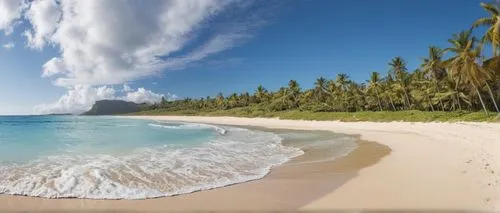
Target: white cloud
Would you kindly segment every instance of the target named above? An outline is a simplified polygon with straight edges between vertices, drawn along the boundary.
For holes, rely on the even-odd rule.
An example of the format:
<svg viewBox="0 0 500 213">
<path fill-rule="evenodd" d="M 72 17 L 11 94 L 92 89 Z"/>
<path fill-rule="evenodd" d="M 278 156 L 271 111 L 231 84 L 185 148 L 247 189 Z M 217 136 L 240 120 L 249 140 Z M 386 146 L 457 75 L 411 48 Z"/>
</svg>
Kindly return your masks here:
<svg viewBox="0 0 500 213">
<path fill-rule="evenodd" d="M 180 69 L 203 62 L 210 56 L 232 48 L 253 37 L 257 30 L 266 23 L 267 18 L 261 11 L 269 10 L 270 0 L 150 0 L 144 1 L 128 0 L 0 0 L 0 30 L 7 34 L 12 32 L 14 25 L 24 20 L 28 29 L 24 29 L 24 36 L 27 41 L 27 46 L 33 49 L 42 50 L 48 46 L 58 49 L 58 54 L 43 65 L 41 77 L 52 79 L 54 84 L 69 89 L 56 103 L 36 106 L 39 112 L 78 112 L 85 111 L 97 100 L 110 98 L 150 102 L 156 100 L 161 96 L 143 88 L 135 90 L 123 87 L 124 96 L 117 96 L 113 88 L 107 85 L 122 84 L 146 77 L 158 74 L 162 71 Z"/>
<path fill-rule="evenodd" d="M 62 13 L 61 9 L 55 0 L 38 0 L 32 2 L 29 9 L 26 11 L 25 16 L 28 21 L 32 24 L 33 30 L 27 30 L 23 33 L 26 37 L 28 42 L 28 46 L 35 49 L 41 49 L 45 45 L 46 41 L 50 41 L 50 37 L 54 32 L 61 17 Z"/>
<path fill-rule="evenodd" d="M 112 1 L 90 0 L 83 1 L 73 0 L 62 0 L 61 5 L 63 16 L 54 34 L 50 37 L 50 41 L 59 45 L 62 52 L 61 57 L 66 69 L 65 76 L 56 79 L 56 84 L 63 86 L 79 84 L 116 84 L 154 74 L 163 68 L 163 62 L 157 56 L 166 56 L 181 49 L 188 40 L 189 34 L 196 30 L 203 21 L 216 13 L 226 5 L 226 1 L 214 0 L 203 0 L 145 1 Z M 34 29 L 35 34 L 39 32 Z"/>
<path fill-rule="evenodd" d="M 48 77 L 61 73 L 63 73 L 65 70 L 63 61 L 59 58 L 54 57 L 43 65 L 43 68 L 42 77 Z"/>
<path fill-rule="evenodd" d="M 7 49 L 11 49 L 15 47 L 15 43 L 14 42 L 11 42 L 7 43 L 1 46 L 4 48 Z"/>
<path fill-rule="evenodd" d="M 132 89 L 128 84 L 124 84 L 123 86 L 123 90 L 121 91 L 125 92 L 129 92 L 133 90 Z"/>
<path fill-rule="evenodd" d="M 125 97 L 125 100 L 137 103 L 150 103 L 148 104 L 158 103 L 164 95 L 160 94 L 153 93 L 152 91 L 147 90 L 143 88 L 138 88 L 137 91 L 132 92 L 128 92 Z"/>
<path fill-rule="evenodd" d="M 144 88 L 139 88 L 134 90 L 128 86 L 128 91 L 121 95 L 117 94 L 116 90 L 108 86 L 94 87 L 87 85 L 75 85 L 68 89 L 67 93 L 63 95 L 60 99 L 53 103 L 45 104 L 41 104 L 34 107 L 33 111 L 37 114 L 60 113 L 73 113 L 78 114 L 89 110 L 96 101 L 103 100 L 123 100 L 138 103 L 156 103 L 160 101 L 163 96 L 168 100 L 172 100 L 177 98 L 177 96 L 169 93 L 166 95 L 155 93 Z"/>
<path fill-rule="evenodd" d="M 24 9 L 26 5 L 23 0 L 0 0 L 0 32 L 2 29 L 7 36 L 13 32 L 13 28 L 16 23 L 16 22 L 21 16 L 22 12 Z"/>
<path fill-rule="evenodd" d="M 256 29 L 264 23 L 256 13 L 244 13 L 260 0 L 173 0 L 165 1 L 157 0 L 143 1 L 129 0 L 113 1 L 91 0 L 45 0 L 29 1 L 26 6 L 13 12 L 13 0 L 0 0 L 8 3 L 10 12 L 8 25 L 19 18 L 19 13 L 25 8 L 24 17 L 32 26 L 24 32 L 29 48 L 42 49 L 48 44 L 60 49 L 60 55 L 47 62 L 43 69 L 42 77 L 53 77 L 55 85 L 67 87 L 80 84 L 97 85 L 118 84 L 157 74 L 166 69 L 181 69 L 194 62 L 202 60 L 213 54 L 229 49 L 251 37 Z"/>
<path fill-rule="evenodd" d="M 76 85 L 71 88 L 57 101 L 53 103 L 49 104 L 43 104 L 35 106 L 34 110 L 36 114 L 59 113 L 81 113 L 90 109 L 91 107 L 96 101 L 106 99 L 115 99 L 115 93 L 116 93 L 114 89 L 106 86 L 96 88 L 86 85 Z"/>
</svg>

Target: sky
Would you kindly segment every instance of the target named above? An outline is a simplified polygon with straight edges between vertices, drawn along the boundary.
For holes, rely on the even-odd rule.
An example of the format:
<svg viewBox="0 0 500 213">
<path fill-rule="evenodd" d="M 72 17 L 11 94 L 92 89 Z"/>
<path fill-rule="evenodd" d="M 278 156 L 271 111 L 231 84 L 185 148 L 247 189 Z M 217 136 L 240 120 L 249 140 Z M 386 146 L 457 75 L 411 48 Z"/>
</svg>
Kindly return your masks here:
<svg viewBox="0 0 500 213">
<path fill-rule="evenodd" d="M 386 73 L 391 59 L 399 55 L 406 60 L 410 70 L 416 69 L 431 45 L 447 47 L 447 40 L 453 34 L 469 28 L 476 19 L 487 15 L 479 5 L 482 0 L 426 0 L 412 1 L 390 0 L 158 0 L 141 1 L 137 0 L 103 1 L 99 0 L 0 0 L 0 114 L 79 113 L 89 109 L 95 101 L 105 99 L 120 99 L 129 101 L 154 103 L 163 97 L 168 99 L 191 98 L 214 96 L 220 92 L 227 95 L 233 92 L 253 92 L 259 84 L 272 91 L 286 84 L 291 79 L 297 80 L 303 89 L 312 87 L 314 80 L 319 77 L 333 78 L 340 73 L 347 73 L 353 81 L 364 82 L 372 71 Z"/>
</svg>

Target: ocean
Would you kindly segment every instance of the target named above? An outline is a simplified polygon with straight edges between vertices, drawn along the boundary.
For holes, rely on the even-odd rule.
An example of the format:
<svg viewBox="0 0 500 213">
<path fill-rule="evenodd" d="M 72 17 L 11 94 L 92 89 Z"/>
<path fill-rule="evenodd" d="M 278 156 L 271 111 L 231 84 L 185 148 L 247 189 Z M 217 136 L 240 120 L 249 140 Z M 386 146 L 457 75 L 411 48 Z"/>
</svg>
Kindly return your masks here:
<svg viewBox="0 0 500 213">
<path fill-rule="evenodd" d="M 276 132 L 227 126 L 179 122 L 168 122 L 109 117 L 63 116 L 0 116 L 0 194 L 19 195 L 52 198 L 125 199 L 142 199 L 176 195 L 220 187 L 262 178 L 275 166 L 282 164 L 293 158 L 304 154 L 304 149 L 313 146 L 326 150 L 331 149 L 330 157 L 343 156 L 355 147 L 355 138 L 333 134 L 326 137 L 314 132 L 280 131 Z M 289 144 L 283 145 L 287 139 Z"/>
</svg>

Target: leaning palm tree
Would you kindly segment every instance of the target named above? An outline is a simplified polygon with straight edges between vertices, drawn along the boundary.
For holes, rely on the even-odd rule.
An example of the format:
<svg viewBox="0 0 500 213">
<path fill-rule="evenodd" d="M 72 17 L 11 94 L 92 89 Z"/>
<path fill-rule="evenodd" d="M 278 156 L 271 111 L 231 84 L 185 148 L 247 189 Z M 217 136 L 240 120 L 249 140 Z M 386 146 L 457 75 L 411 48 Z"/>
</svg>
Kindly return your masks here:
<svg viewBox="0 0 500 213">
<path fill-rule="evenodd" d="M 442 84 L 442 88 L 441 92 L 436 94 L 436 98 L 443 101 L 445 105 L 445 107 L 451 111 L 457 110 L 461 110 L 462 108 L 462 104 L 460 103 L 464 103 L 470 106 L 472 104 L 470 99 L 462 90 L 456 89 L 460 87 L 458 87 L 456 81 L 455 81 L 449 77 L 447 77 L 443 80 Z"/>
<path fill-rule="evenodd" d="M 451 77 L 458 84 L 462 83 L 471 85 L 477 94 L 485 113 L 488 114 L 488 111 L 481 96 L 479 89 L 481 85 L 485 85 L 490 78 L 490 74 L 478 63 L 482 57 L 482 45 L 476 45 L 477 39 L 471 35 L 471 30 L 463 31 L 459 34 L 454 34 L 452 39 L 448 40 L 452 45 L 452 47 L 446 49 L 455 54 L 455 55 L 445 62 L 448 66 Z"/>
<path fill-rule="evenodd" d="M 369 89 L 374 90 L 377 98 L 378 104 L 380 111 L 383 111 L 382 106 L 379 94 L 380 84 L 380 74 L 377 72 L 372 72 L 370 76 L 370 80 L 368 82 L 369 85 L 368 86 Z"/>
<path fill-rule="evenodd" d="M 489 3 L 480 3 L 481 7 L 488 12 L 490 16 L 481 18 L 475 21 L 472 27 L 476 28 L 480 26 L 484 26 L 488 28 L 483 37 L 482 41 L 484 42 L 491 43 L 493 51 L 494 56 L 498 56 L 500 44 L 500 8 L 497 4 Z"/>
<path fill-rule="evenodd" d="M 483 62 L 483 68 L 487 71 L 493 76 L 492 80 L 497 82 L 497 84 L 500 84 L 500 56 L 495 56 Z M 486 86 L 489 92 L 491 98 L 494 104 L 495 108 L 497 112 L 500 112 L 500 111 L 495 98 L 491 89 L 488 82 L 487 81 Z"/>
</svg>

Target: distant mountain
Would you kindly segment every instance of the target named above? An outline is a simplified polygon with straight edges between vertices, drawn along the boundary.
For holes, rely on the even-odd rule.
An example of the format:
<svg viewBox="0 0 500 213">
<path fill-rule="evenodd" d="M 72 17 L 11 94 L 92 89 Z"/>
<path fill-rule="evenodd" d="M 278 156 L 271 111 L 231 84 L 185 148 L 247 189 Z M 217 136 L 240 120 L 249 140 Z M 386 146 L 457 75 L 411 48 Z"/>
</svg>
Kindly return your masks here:
<svg viewBox="0 0 500 213">
<path fill-rule="evenodd" d="M 97 101 L 90 110 L 82 114 L 83 115 L 110 115 L 123 114 L 137 112 L 141 110 L 141 108 L 142 104 L 137 104 L 133 102 L 129 102 L 121 100 L 100 100 L 102 101 Z"/>
</svg>

